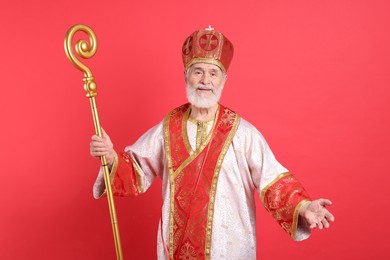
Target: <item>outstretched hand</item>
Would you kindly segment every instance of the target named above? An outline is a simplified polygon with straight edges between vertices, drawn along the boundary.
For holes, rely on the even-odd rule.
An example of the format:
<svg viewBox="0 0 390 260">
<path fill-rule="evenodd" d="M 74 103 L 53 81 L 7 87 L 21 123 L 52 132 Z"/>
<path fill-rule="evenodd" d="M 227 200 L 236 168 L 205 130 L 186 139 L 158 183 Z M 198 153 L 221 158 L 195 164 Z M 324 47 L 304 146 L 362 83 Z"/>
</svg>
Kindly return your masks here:
<svg viewBox="0 0 390 260">
<path fill-rule="evenodd" d="M 334 216 L 325 208 L 333 203 L 330 200 L 326 199 L 318 199 L 313 201 L 307 202 L 301 207 L 300 212 L 300 216 L 303 217 L 308 224 L 311 229 L 313 229 L 317 227 L 320 229 L 327 228 L 329 228 L 330 224 L 329 222 L 333 222 L 334 220 Z"/>
</svg>

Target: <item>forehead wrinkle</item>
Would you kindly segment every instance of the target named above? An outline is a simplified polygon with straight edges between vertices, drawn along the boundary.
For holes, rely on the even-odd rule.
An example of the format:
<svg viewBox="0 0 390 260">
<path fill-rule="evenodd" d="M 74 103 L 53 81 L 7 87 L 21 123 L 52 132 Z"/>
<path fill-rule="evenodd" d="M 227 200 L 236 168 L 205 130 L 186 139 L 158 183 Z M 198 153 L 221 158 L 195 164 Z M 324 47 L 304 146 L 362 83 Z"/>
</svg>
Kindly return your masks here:
<svg viewBox="0 0 390 260">
<path fill-rule="evenodd" d="M 194 71 L 198 70 L 203 72 L 214 73 L 219 73 L 223 74 L 223 72 L 218 68 L 219 69 L 213 68 L 208 68 L 210 69 L 205 68 L 198 66 L 200 67 L 194 66 L 196 67 L 192 67 L 192 71 Z"/>
<path fill-rule="evenodd" d="M 220 71 L 222 72 L 221 68 L 216 65 L 207 63 L 197 63 L 193 64 L 193 65 L 189 67 L 189 69 L 193 68 L 194 69 L 199 69 L 205 71 Z"/>
</svg>

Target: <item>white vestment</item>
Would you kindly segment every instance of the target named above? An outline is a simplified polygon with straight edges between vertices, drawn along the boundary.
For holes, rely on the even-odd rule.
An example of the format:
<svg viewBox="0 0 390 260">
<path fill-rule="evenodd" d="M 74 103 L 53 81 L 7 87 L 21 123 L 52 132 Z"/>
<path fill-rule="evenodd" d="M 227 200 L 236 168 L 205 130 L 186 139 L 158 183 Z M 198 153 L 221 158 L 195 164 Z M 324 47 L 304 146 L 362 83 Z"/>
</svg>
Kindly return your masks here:
<svg viewBox="0 0 390 260">
<path fill-rule="evenodd" d="M 287 171 L 276 159 L 262 135 L 253 125 L 241 118 L 239 125 L 223 161 L 219 176 L 215 199 L 214 214 L 212 225 L 212 233 L 210 259 L 241 259 L 245 260 L 256 259 L 256 212 L 254 196 L 255 190 L 262 196 L 261 191 Z M 162 215 L 162 233 L 160 226 L 158 232 L 158 259 L 168 259 L 164 250 L 164 244 L 168 247 L 169 243 L 170 199 L 170 181 L 164 144 L 164 122 L 161 122 L 143 135 L 135 144 L 128 146 L 125 150 L 137 165 L 141 175 L 137 180 L 141 182 L 136 185 L 141 188 L 140 193 L 146 192 L 156 177 L 162 178 L 162 194 L 163 198 Z M 196 146 L 197 124 L 188 119 L 187 124 L 187 132 L 189 141 L 194 151 Z M 310 229 L 305 225 L 299 223 L 293 240 L 304 240 L 310 235 Z M 94 186 L 94 198 L 100 197 L 104 189 L 104 182 L 101 170 Z M 165 242 L 162 244 L 162 235 Z"/>
</svg>

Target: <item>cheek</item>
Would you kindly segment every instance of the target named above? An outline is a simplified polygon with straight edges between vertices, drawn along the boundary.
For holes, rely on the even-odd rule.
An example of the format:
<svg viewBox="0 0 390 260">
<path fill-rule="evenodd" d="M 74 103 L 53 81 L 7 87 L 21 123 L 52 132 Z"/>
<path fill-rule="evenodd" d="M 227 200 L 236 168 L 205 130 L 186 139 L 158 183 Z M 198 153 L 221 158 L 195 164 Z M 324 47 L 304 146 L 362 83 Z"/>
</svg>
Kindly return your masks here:
<svg viewBox="0 0 390 260">
<path fill-rule="evenodd" d="M 191 87 L 193 87 L 198 84 L 198 80 L 190 77 L 187 82 Z"/>
<path fill-rule="evenodd" d="M 218 79 L 218 80 L 213 81 L 213 85 L 214 87 L 219 89 L 220 88 L 222 84 L 222 80 Z"/>
</svg>

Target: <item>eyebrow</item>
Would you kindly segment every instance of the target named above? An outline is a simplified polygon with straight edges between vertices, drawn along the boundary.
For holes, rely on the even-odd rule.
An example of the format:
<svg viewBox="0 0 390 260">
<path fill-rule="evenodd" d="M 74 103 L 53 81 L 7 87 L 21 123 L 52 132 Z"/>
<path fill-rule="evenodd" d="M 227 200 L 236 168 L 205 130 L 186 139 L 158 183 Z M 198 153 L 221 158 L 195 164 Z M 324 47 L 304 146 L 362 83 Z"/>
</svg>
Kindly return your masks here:
<svg viewBox="0 0 390 260">
<path fill-rule="evenodd" d="M 201 67 L 193 67 L 194 70 L 200 70 L 204 71 L 205 70 Z"/>
<path fill-rule="evenodd" d="M 205 68 L 199 67 L 194 66 L 193 68 L 195 72 L 195 70 L 200 70 L 204 72 L 207 70 L 203 69 Z M 219 72 L 220 70 L 213 68 L 208 71 L 212 72 Z"/>
</svg>

